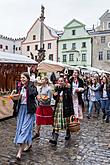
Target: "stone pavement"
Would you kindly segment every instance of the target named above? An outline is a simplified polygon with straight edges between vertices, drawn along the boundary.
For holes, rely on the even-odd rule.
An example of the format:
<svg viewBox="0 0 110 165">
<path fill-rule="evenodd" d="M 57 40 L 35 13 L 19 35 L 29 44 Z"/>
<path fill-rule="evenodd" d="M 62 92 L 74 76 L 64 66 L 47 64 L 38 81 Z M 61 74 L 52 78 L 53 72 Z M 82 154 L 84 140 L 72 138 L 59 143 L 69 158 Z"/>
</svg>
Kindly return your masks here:
<svg viewBox="0 0 110 165">
<path fill-rule="evenodd" d="M 34 140 L 33 143 L 32 149 L 31 151 L 27 153 L 23 153 L 22 158 L 23 159 L 19 162 L 15 160 L 15 156 L 17 152 L 17 147 L 13 144 L 14 134 L 15 136 L 16 121 L 14 118 L 3 121 L 0 122 L 0 165 L 53 165 L 110 165 L 110 150 L 107 149 L 107 146 L 110 141 L 110 124 L 104 123 L 102 121 L 100 116 L 99 119 L 93 118 L 89 120 L 85 117 L 82 123 L 81 124 L 81 128 L 80 132 L 75 134 L 75 133 L 71 135 L 71 140 L 65 143 L 64 136 L 65 138 L 65 133 L 64 131 L 60 132 L 59 138 L 58 141 L 58 145 L 55 147 L 51 146 L 48 142 L 48 141 L 51 137 L 51 130 L 52 130 L 51 126 L 48 126 L 42 127 L 41 132 L 41 138 L 38 140 Z"/>
</svg>

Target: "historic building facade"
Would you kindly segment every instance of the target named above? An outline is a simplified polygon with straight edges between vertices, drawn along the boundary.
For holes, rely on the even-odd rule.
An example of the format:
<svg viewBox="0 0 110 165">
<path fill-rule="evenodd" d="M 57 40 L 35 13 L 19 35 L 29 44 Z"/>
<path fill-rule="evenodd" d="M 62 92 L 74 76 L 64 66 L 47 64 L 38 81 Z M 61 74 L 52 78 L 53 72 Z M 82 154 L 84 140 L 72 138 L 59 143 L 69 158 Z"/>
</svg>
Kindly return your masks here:
<svg viewBox="0 0 110 165">
<path fill-rule="evenodd" d="M 28 32 L 26 38 L 22 43 L 22 54 L 24 54 L 33 59 L 37 60 L 38 56 L 38 52 L 40 48 L 40 35 L 41 23 L 40 19 L 37 19 Z M 58 42 L 59 36 L 63 33 L 60 31 L 58 31 L 46 26 L 47 25 L 43 24 L 44 26 L 44 34 L 43 47 L 45 51 L 45 59 L 53 60 L 54 61 L 58 61 Z"/>
<path fill-rule="evenodd" d="M 109 71 L 110 71 L 110 14 L 108 9 L 99 19 L 100 20 L 100 24 L 97 28 L 92 30 L 92 31 L 89 32 L 92 37 L 92 66 L 97 68 L 102 69 Z"/>
<path fill-rule="evenodd" d="M 6 37 L 7 36 L 0 35 L 0 51 L 12 53 L 22 54 L 21 46 L 21 42 L 25 39 L 24 38 L 14 39 Z"/>
<path fill-rule="evenodd" d="M 85 28 L 85 25 L 75 19 L 72 20 L 72 21 L 67 24 L 64 28 L 64 33 L 60 38 L 58 42 L 58 55 L 59 61 L 67 64 L 77 66 L 81 65 L 86 66 L 91 66 L 91 36 L 90 36 Z"/>
</svg>

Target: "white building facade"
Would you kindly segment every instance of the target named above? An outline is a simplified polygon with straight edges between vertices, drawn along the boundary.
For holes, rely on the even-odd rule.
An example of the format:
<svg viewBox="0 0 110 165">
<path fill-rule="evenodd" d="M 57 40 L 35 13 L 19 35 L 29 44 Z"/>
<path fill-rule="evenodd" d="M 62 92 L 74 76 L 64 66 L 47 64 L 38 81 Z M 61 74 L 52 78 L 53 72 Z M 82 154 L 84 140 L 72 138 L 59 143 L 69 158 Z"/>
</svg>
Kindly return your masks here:
<svg viewBox="0 0 110 165">
<path fill-rule="evenodd" d="M 14 39 L 6 37 L 7 36 L 0 35 L 0 51 L 12 53 L 22 54 L 21 46 L 21 42 L 25 39 L 24 38 Z"/>
</svg>

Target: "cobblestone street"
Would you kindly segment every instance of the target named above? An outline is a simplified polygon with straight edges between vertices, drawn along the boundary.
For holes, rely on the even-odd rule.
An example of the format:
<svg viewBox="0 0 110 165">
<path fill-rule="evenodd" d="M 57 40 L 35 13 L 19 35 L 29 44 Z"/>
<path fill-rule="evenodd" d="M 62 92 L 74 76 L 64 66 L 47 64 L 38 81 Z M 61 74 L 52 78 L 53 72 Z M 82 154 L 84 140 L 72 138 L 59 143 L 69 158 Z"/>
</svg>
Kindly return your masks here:
<svg viewBox="0 0 110 165">
<path fill-rule="evenodd" d="M 18 148 L 13 144 L 14 134 L 15 136 L 16 121 L 14 118 L 3 121 L 0 122 L 0 165 L 14 165 L 18 164 L 25 165 L 110 165 L 110 150 L 107 149 L 107 146 L 110 141 L 110 124 L 104 123 L 102 122 L 101 117 L 99 119 L 93 118 L 89 120 L 85 117 L 82 123 L 81 124 L 81 128 L 80 132 L 76 134 L 72 134 L 71 139 L 70 141 L 65 143 L 65 132 L 60 132 L 59 138 L 58 141 L 58 145 L 55 147 L 51 146 L 48 142 L 51 137 L 51 132 L 52 128 L 50 126 L 42 127 L 41 132 L 41 136 L 39 140 L 34 140 L 33 143 L 32 149 L 31 151 L 27 153 L 23 153 L 22 160 L 18 162 L 15 158 L 17 151 Z"/>
</svg>

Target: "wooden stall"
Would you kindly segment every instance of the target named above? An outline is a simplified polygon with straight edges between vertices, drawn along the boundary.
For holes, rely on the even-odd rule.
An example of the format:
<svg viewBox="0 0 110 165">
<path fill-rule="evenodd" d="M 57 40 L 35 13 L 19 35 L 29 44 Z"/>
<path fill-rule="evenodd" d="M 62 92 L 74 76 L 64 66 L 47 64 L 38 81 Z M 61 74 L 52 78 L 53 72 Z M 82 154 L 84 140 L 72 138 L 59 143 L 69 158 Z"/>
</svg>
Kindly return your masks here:
<svg viewBox="0 0 110 165">
<path fill-rule="evenodd" d="M 11 116 L 13 113 L 13 101 L 7 97 L 15 87 L 16 81 L 20 80 L 20 74 L 25 71 L 28 71 L 28 67 L 30 67 L 34 69 L 34 71 L 36 67 L 37 69 L 37 62 L 31 59 L 24 55 L 15 54 L 3 52 L 0 52 L 0 119 Z"/>
</svg>

